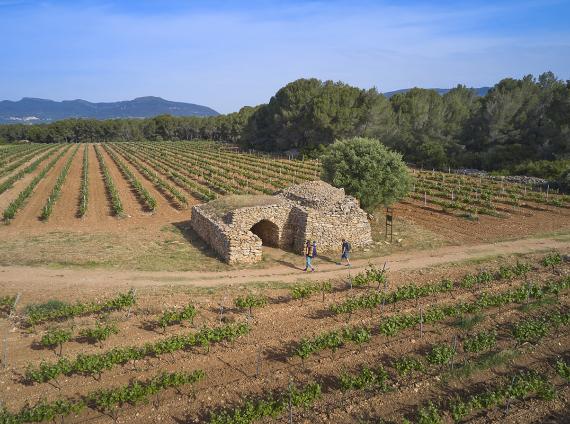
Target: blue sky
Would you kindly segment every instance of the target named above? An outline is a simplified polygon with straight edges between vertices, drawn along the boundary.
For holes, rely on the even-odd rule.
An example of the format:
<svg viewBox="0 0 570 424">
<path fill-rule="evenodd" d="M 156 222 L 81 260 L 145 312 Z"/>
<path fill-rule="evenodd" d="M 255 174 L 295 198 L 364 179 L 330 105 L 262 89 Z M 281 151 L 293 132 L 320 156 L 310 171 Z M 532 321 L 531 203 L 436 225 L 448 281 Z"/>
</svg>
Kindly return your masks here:
<svg viewBox="0 0 570 424">
<path fill-rule="evenodd" d="M 224 113 L 238 110 L 242 106 L 266 102 L 284 84 L 301 77 L 340 80 L 363 88 L 376 87 L 381 91 L 412 87 L 451 87 L 459 83 L 474 86 L 490 85 L 507 76 L 519 77 L 551 70 L 561 79 L 570 79 L 570 1 L 406 1 L 337 0 L 321 1 L 235 1 L 149 0 L 127 1 L 0 0 L 0 99 L 18 100 L 22 97 L 39 97 L 57 100 L 81 98 L 92 101 L 114 101 L 149 95 L 203 104 Z"/>
</svg>

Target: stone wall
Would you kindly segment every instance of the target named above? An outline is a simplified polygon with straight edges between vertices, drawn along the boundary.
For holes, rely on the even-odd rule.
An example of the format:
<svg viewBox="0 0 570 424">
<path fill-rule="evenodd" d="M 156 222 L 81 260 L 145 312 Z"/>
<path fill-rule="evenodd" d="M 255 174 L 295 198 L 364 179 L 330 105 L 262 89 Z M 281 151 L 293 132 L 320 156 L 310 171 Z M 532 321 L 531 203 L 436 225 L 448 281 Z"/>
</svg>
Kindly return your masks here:
<svg viewBox="0 0 570 424">
<path fill-rule="evenodd" d="M 341 241 L 344 237 L 356 249 L 372 242 L 370 225 L 367 219 L 367 214 L 360 208 L 357 200 L 344 194 L 344 190 L 337 189 L 321 181 L 305 183 L 292 187 L 277 195 L 275 204 L 239 208 L 229 212 L 221 218 L 199 206 L 193 207 L 191 225 L 201 238 L 207 242 L 226 263 L 255 263 L 262 259 L 262 239 L 252 232 L 252 229 L 265 239 L 267 244 L 302 253 L 305 240 L 316 240 L 319 252 L 340 252 Z"/>
<path fill-rule="evenodd" d="M 332 253 L 341 251 L 341 242 L 343 238 L 347 240 L 353 248 L 360 248 L 366 246 L 372 242 L 370 225 L 367 219 L 366 213 L 356 213 L 349 215 L 340 215 L 324 214 L 317 211 L 310 211 L 308 216 L 304 239 L 316 240 L 317 244 L 317 250 L 324 253 Z"/>
<path fill-rule="evenodd" d="M 243 263 L 255 263 L 260 261 L 262 257 L 262 246 L 261 239 L 250 232 L 243 232 L 235 229 L 227 225 L 217 217 L 206 212 L 199 205 L 192 207 L 191 226 L 197 233 L 220 257 L 224 261 L 230 264 Z"/>
</svg>

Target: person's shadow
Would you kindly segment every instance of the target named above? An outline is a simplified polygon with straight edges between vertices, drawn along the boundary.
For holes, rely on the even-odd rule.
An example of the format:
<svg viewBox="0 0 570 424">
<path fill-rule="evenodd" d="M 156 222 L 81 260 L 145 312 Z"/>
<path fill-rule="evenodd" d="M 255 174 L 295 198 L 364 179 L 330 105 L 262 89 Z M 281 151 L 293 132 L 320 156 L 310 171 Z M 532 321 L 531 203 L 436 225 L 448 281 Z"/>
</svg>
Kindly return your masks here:
<svg viewBox="0 0 570 424">
<path fill-rule="evenodd" d="M 293 269 L 302 270 L 305 268 L 298 266 L 290 262 L 286 261 L 282 259 L 275 259 L 275 262 Z"/>
<path fill-rule="evenodd" d="M 320 260 L 324 262 L 326 262 L 336 264 L 339 262 L 335 260 L 334 260 L 329 256 L 323 256 L 319 255 L 314 259 Z"/>
</svg>

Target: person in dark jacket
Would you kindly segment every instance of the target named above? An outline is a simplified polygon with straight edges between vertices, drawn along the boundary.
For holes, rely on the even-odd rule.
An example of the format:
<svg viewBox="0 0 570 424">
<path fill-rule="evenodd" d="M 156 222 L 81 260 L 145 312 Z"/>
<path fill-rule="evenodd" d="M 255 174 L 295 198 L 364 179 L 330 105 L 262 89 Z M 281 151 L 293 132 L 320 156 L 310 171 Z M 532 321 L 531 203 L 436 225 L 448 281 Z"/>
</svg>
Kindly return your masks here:
<svg viewBox="0 0 570 424">
<path fill-rule="evenodd" d="M 350 266 L 350 261 L 349 259 L 351 247 L 350 243 L 345 239 L 342 239 L 341 255 L 341 259 L 338 265 L 342 264 L 343 259 L 346 259 L 347 263 L 348 264 L 345 265 Z"/>
<path fill-rule="evenodd" d="M 304 269 L 305 273 L 310 267 L 311 271 L 315 271 L 313 267 L 311 262 L 313 255 L 313 247 L 311 244 L 310 240 L 306 240 L 305 248 L 304 250 L 306 262 L 306 265 Z"/>
</svg>

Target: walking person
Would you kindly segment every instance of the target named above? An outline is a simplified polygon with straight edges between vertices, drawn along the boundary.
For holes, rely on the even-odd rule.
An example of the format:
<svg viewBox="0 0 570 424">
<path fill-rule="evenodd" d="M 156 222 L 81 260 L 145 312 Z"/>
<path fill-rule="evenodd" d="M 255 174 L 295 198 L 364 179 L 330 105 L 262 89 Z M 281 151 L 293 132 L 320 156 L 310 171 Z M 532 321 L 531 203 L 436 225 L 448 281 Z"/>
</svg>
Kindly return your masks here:
<svg viewBox="0 0 570 424">
<path fill-rule="evenodd" d="M 312 272 L 314 269 L 311 262 L 313 254 L 313 247 L 311 244 L 310 240 L 306 240 L 305 248 L 304 251 L 305 255 L 306 265 L 304 269 L 305 273 L 310 268 Z"/>
<path fill-rule="evenodd" d="M 342 241 L 341 254 L 341 259 L 339 263 L 340 266 L 345 258 L 347 263 L 346 266 L 350 266 L 350 262 L 349 258 L 351 247 L 350 243 L 345 239 L 343 237 Z"/>
<path fill-rule="evenodd" d="M 314 264 L 314 261 L 317 256 L 317 246 L 316 241 L 313 241 L 312 244 L 312 264 Z"/>
</svg>

